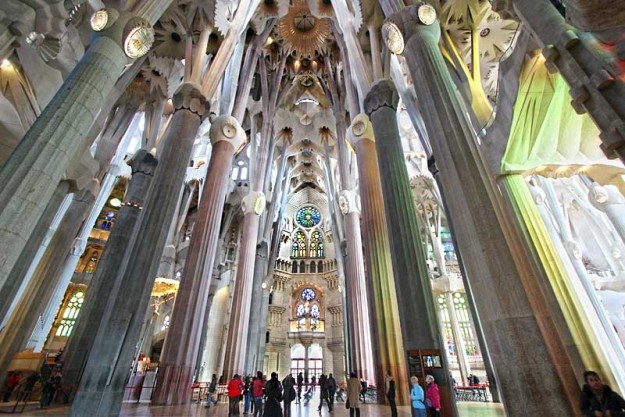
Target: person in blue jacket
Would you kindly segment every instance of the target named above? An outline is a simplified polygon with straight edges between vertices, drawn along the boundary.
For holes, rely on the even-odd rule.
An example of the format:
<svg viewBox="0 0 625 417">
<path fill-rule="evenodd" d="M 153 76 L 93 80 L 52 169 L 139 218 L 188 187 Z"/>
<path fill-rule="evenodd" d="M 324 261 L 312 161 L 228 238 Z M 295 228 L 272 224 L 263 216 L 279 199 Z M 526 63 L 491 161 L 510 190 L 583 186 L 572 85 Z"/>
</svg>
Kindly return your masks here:
<svg viewBox="0 0 625 417">
<path fill-rule="evenodd" d="M 422 388 L 419 384 L 417 376 L 412 376 L 410 380 L 411 380 L 412 386 L 410 393 L 411 400 L 412 404 L 411 408 L 413 417 L 426 417 L 426 407 L 424 402 L 425 400 L 424 392 Z"/>
</svg>

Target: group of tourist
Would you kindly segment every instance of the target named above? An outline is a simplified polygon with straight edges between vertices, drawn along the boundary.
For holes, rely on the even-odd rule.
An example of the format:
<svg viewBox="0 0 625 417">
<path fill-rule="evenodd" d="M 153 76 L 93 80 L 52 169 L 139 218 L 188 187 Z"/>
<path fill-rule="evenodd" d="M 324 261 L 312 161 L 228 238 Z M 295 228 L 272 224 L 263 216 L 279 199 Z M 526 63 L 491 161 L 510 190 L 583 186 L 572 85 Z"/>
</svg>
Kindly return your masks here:
<svg viewBox="0 0 625 417">
<path fill-rule="evenodd" d="M 258 371 L 255 378 L 247 377 L 244 382 L 240 375 L 236 374 L 228 384 L 229 416 L 239 416 L 239 402 L 245 398 L 244 414 L 251 414 L 255 417 L 291 417 L 291 402 L 301 402 L 301 393 L 304 379 L 301 373 L 294 379 L 291 373 L 280 382 L 277 373 L 273 373 L 267 382 L 262 372 Z M 603 384 L 597 372 L 587 370 L 584 374 L 584 384 L 581 394 L 580 409 L 585 417 L 625 417 L 625 400 L 608 386 Z M 415 375 L 410 378 L 412 386 L 410 392 L 412 417 L 440 417 L 441 399 L 438 385 L 432 375 L 425 375 L 425 389 L 419 384 L 419 380 Z M 355 372 L 352 372 L 347 383 L 346 408 L 350 410 L 349 417 L 360 417 L 362 385 Z M 329 411 L 333 411 L 334 401 L 337 388 L 336 379 L 331 375 L 320 375 L 318 383 L 320 387 L 320 402 L 318 408 L 320 412 L 325 401 Z M 396 392 L 396 382 L 388 371 L 385 380 L 385 392 L 391 411 L 391 417 L 398 417 L 395 400 Z M 216 402 L 213 396 L 217 378 L 213 374 L 213 380 L 209 389 L 209 402 Z M 315 384 L 312 384 L 307 394 L 311 394 Z"/>
<path fill-rule="evenodd" d="M 290 374 L 280 381 L 277 373 L 273 372 L 267 382 L 262 372 L 258 371 L 255 378 L 247 377 L 244 382 L 240 375 L 235 374 L 228 384 L 227 389 L 229 401 L 229 416 L 237 416 L 240 412 L 240 401 L 244 400 L 244 414 L 251 414 L 262 417 L 290 417 L 292 401 L 300 402 L 304 378 L 301 373 L 297 376 L 297 380 Z M 337 383 L 331 373 L 329 376 L 321 375 L 319 382 L 321 392 L 319 410 L 321 410 L 322 403 L 325 399 L 331 412 Z M 211 390 L 212 384 L 209 388 L 209 395 L 208 404 L 215 401 Z M 315 382 L 309 388 L 309 394 L 311 395 Z M 213 381 L 217 376 L 213 375 Z"/>
</svg>

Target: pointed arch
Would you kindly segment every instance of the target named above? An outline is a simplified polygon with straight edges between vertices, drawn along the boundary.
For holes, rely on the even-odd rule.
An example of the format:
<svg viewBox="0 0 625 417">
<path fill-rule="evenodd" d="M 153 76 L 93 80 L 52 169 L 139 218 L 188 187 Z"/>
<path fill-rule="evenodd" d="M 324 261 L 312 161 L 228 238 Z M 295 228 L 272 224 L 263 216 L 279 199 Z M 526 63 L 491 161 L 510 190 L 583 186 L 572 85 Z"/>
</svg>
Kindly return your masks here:
<svg viewBox="0 0 625 417">
<path fill-rule="evenodd" d="M 294 258 L 302 258 L 306 257 L 308 252 L 307 249 L 307 239 L 305 233 L 301 230 L 296 230 L 293 236 L 292 242 L 291 257 Z"/>
</svg>

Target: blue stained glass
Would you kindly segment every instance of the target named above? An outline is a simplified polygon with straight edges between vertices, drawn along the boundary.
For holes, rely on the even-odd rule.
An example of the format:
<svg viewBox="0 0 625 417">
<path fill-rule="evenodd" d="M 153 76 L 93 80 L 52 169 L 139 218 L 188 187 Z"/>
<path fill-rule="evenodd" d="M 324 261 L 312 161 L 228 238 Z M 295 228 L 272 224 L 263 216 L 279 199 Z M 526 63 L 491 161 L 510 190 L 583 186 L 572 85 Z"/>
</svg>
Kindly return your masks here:
<svg viewBox="0 0 625 417">
<path fill-rule="evenodd" d="M 309 206 L 299 209 L 296 215 L 296 220 L 299 225 L 306 228 L 310 228 L 318 224 L 319 224 L 321 217 L 320 213 L 316 208 Z"/>
</svg>

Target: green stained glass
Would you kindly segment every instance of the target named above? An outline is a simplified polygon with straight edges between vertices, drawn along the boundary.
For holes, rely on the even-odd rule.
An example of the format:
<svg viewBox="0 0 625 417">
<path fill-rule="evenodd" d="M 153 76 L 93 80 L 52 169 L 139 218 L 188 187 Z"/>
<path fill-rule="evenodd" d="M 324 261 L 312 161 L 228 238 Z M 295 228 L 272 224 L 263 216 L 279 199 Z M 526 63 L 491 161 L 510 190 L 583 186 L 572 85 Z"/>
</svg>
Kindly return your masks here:
<svg viewBox="0 0 625 417">
<path fill-rule="evenodd" d="M 296 221 L 301 227 L 310 228 L 318 224 L 320 221 L 321 216 L 319 211 L 315 208 L 310 206 L 300 208 L 296 214 Z"/>
<path fill-rule="evenodd" d="M 291 254 L 291 258 L 302 258 L 307 256 L 307 246 L 306 237 L 303 231 L 299 230 L 294 233 Z"/>
</svg>

